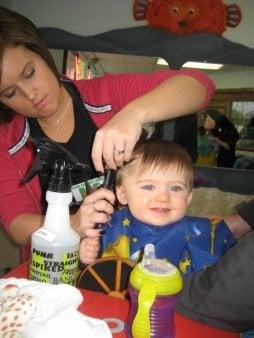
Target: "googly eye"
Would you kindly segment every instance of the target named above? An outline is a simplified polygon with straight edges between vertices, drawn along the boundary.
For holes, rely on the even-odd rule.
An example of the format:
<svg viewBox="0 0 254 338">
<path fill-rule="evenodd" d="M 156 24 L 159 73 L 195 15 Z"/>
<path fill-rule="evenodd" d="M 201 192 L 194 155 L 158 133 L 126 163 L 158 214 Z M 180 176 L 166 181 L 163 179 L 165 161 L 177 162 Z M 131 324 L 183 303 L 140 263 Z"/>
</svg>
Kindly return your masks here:
<svg viewBox="0 0 254 338">
<path fill-rule="evenodd" d="M 176 14 L 179 12 L 179 8 L 176 6 L 172 8 L 172 12 Z"/>
</svg>

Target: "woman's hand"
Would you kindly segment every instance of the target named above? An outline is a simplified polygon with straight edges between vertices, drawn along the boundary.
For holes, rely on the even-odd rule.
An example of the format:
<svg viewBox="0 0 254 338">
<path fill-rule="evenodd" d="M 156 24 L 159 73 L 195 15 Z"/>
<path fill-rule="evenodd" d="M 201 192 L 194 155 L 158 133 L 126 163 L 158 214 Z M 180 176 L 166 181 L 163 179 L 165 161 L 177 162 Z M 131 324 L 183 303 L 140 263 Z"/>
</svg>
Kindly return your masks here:
<svg viewBox="0 0 254 338">
<path fill-rule="evenodd" d="M 230 149 L 229 145 L 225 142 L 221 141 L 218 137 L 214 137 L 212 136 L 208 138 L 214 143 L 228 150 Z"/>
<path fill-rule="evenodd" d="M 217 144 L 219 144 L 219 138 L 214 136 L 209 136 L 209 140 L 214 143 Z"/>
<path fill-rule="evenodd" d="M 133 149 L 135 145 L 139 139 L 142 131 L 142 124 L 137 118 L 138 114 L 134 114 L 126 107 L 118 113 L 109 121 L 102 127 L 97 131 L 94 141 L 92 151 L 92 156 L 93 162 L 97 171 L 102 172 L 104 171 L 103 164 L 103 160 L 106 164 L 110 169 L 115 169 L 118 167 L 122 166 L 124 161 L 129 161 L 131 157 Z"/>
<path fill-rule="evenodd" d="M 79 209 L 75 214 L 71 216 L 71 223 L 74 230 L 80 234 L 81 238 L 88 235 L 87 231 L 89 230 L 89 236 L 94 237 L 99 236 L 100 229 L 96 229 L 98 225 L 106 223 L 110 220 L 110 216 L 114 210 L 113 205 L 115 200 L 115 196 L 113 192 L 104 188 L 100 188 L 89 195 L 85 198 Z"/>
<path fill-rule="evenodd" d="M 219 221 L 225 220 L 224 221 L 227 225 L 229 229 L 232 233 L 235 238 L 235 239 L 239 240 L 245 236 L 248 232 L 252 231 L 252 230 L 251 226 L 242 219 L 239 214 L 234 214 L 223 216 L 225 215 L 213 214 L 200 214 L 199 217 L 203 217 L 211 219 L 209 220 L 215 219 Z"/>
<path fill-rule="evenodd" d="M 213 86 L 210 82 L 210 90 L 208 96 L 207 87 L 203 83 L 191 76 L 185 75 L 177 75 L 167 78 L 151 90 L 131 101 L 124 107 L 109 121 L 97 131 L 92 150 L 92 157 L 96 170 L 103 172 L 103 159 L 110 169 L 114 169 L 130 159 L 134 147 L 141 135 L 143 126 L 148 123 L 157 122 L 174 118 L 189 114 L 199 110 L 213 93 Z"/>
<path fill-rule="evenodd" d="M 240 215 L 236 214 L 232 215 L 229 215 L 224 217 L 224 220 L 230 230 L 236 239 L 239 240 L 245 236 L 248 232 L 252 231 L 252 230 L 251 226 L 240 217 Z"/>
<path fill-rule="evenodd" d="M 87 234 L 88 237 L 83 238 L 80 244 L 79 253 L 80 261 L 85 264 L 92 264 L 97 259 L 99 251 L 99 239 L 100 237 L 93 234 L 90 234 L 91 230 L 89 230 L 88 229 Z"/>
</svg>

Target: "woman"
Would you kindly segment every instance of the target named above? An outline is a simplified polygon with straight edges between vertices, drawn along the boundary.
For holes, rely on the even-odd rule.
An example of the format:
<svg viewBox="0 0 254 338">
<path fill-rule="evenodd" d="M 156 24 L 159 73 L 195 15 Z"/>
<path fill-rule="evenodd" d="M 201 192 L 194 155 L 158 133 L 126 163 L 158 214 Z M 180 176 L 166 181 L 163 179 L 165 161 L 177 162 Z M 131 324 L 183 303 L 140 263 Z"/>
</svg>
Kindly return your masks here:
<svg viewBox="0 0 254 338">
<path fill-rule="evenodd" d="M 22 186 L 20 182 L 29 169 L 34 158 L 34 150 L 29 137 L 44 136 L 61 144 L 82 162 L 94 167 L 98 172 L 103 172 L 103 160 L 109 168 L 115 168 L 130 158 L 134 146 L 140 136 L 144 124 L 177 117 L 203 109 L 208 103 L 214 91 L 214 85 L 204 74 L 194 71 L 165 71 L 144 75 L 145 74 L 108 75 L 91 80 L 72 81 L 60 78 L 48 49 L 33 23 L 17 13 L 0 7 L 0 90 L 1 116 L 5 123 L 0 126 L 0 157 L 2 165 L 0 180 L 0 220 L 14 240 L 22 246 L 29 244 L 31 235 L 43 222 L 45 194 L 47 183 L 42 176 L 33 178 L 29 183 Z M 77 212 L 71 216 L 71 225 L 82 237 L 88 231 L 93 233 L 99 230 L 92 229 L 96 223 L 105 223 L 113 210 L 114 194 L 106 189 L 99 189 L 85 198 Z M 29 257 L 29 249 L 27 245 L 24 260 Z"/>
<path fill-rule="evenodd" d="M 218 111 L 212 109 L 206 111 L 207 115 L 204 126 L 207 131 L 212 131 L 213 135 L 208 138 L 218 145 L 217 162 L 217 167 L 225 167 L 232 168 L 235 162 L 235 152 L 236 144 L 239 138 L 239 135 L 235 127 L 226 116 L 221 115 Z"/>
</svg>

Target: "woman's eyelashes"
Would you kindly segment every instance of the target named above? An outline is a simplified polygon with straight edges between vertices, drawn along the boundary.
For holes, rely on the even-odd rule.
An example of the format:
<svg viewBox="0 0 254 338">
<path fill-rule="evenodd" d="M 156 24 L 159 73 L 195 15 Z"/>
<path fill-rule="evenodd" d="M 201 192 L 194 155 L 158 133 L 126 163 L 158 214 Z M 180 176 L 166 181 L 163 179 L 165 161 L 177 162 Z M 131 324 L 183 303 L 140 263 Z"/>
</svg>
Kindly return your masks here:
<svg viewBox="0 0 254 338">
<path fill-rule="evenodd" d="M 27 80 L 31 79 L 34 75 L 35 73 L 35 69 L 33 68 L 31 69 L 24 74 L 24 79 Z M 16 92 L 16 89 L 11 89 L 7 91 L 4 96 L 8 99 L 10 99 L 15 96 Z"/>
<path fill-rule="evenodd" d="M 5 97 L 8 99 L 10 99 L 15 96 L 16 92 L 16 91 L 17 90 L 14 89 L 10 90 L 11 91 L 5 93 Z"/>
<path fill-rule="evenodd" d="M 24 77 L 26 79 L 28 79 L 32 78 L 35 73 L 35 69 L 33 68 L 27 72 Z"/>
</svg>

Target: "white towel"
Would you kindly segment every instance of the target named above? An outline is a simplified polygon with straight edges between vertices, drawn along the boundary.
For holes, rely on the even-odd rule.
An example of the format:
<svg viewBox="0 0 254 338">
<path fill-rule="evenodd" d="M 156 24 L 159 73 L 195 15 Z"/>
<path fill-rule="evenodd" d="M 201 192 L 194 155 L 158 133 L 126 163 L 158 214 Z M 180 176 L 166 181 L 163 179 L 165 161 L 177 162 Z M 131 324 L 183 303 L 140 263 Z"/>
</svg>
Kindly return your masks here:
<svg viewBox="0 0 254 338">
<path fill-rule="evenodd" d="M 5 288 L 8 284 L 16 285 L 19 289 L 19 294 L 16 298 L 19 302 L 19 309 L 21 304 L 27 302 L 31 309 L 29 313 L 30 318 L 24 317 L 24 326 L 15 333 L 15 337 L 30 338 L 105 338 L 113 337 L 107 325 L 104 321 L 86 316 L 81 313 L 77 310 L 78 306 L 82 303 L 83 297 L 80 291 L 74 287 L 66 284 L 54 285 L 32 281 L 25 279 L 8 278 L 6 279 L 0 279 L 0 303 L 1 307 L 0 316 L 4 317 L 4 312 L 7 306 L 12 305 L 11 301 L 15 298 L 14 293 L 11 299 L 6 299 Z M 17 309 L 12 306 L 14 314 L 19 313 Z M 32 296 L 29 299 L 27 295 Z"/>
</svg>

